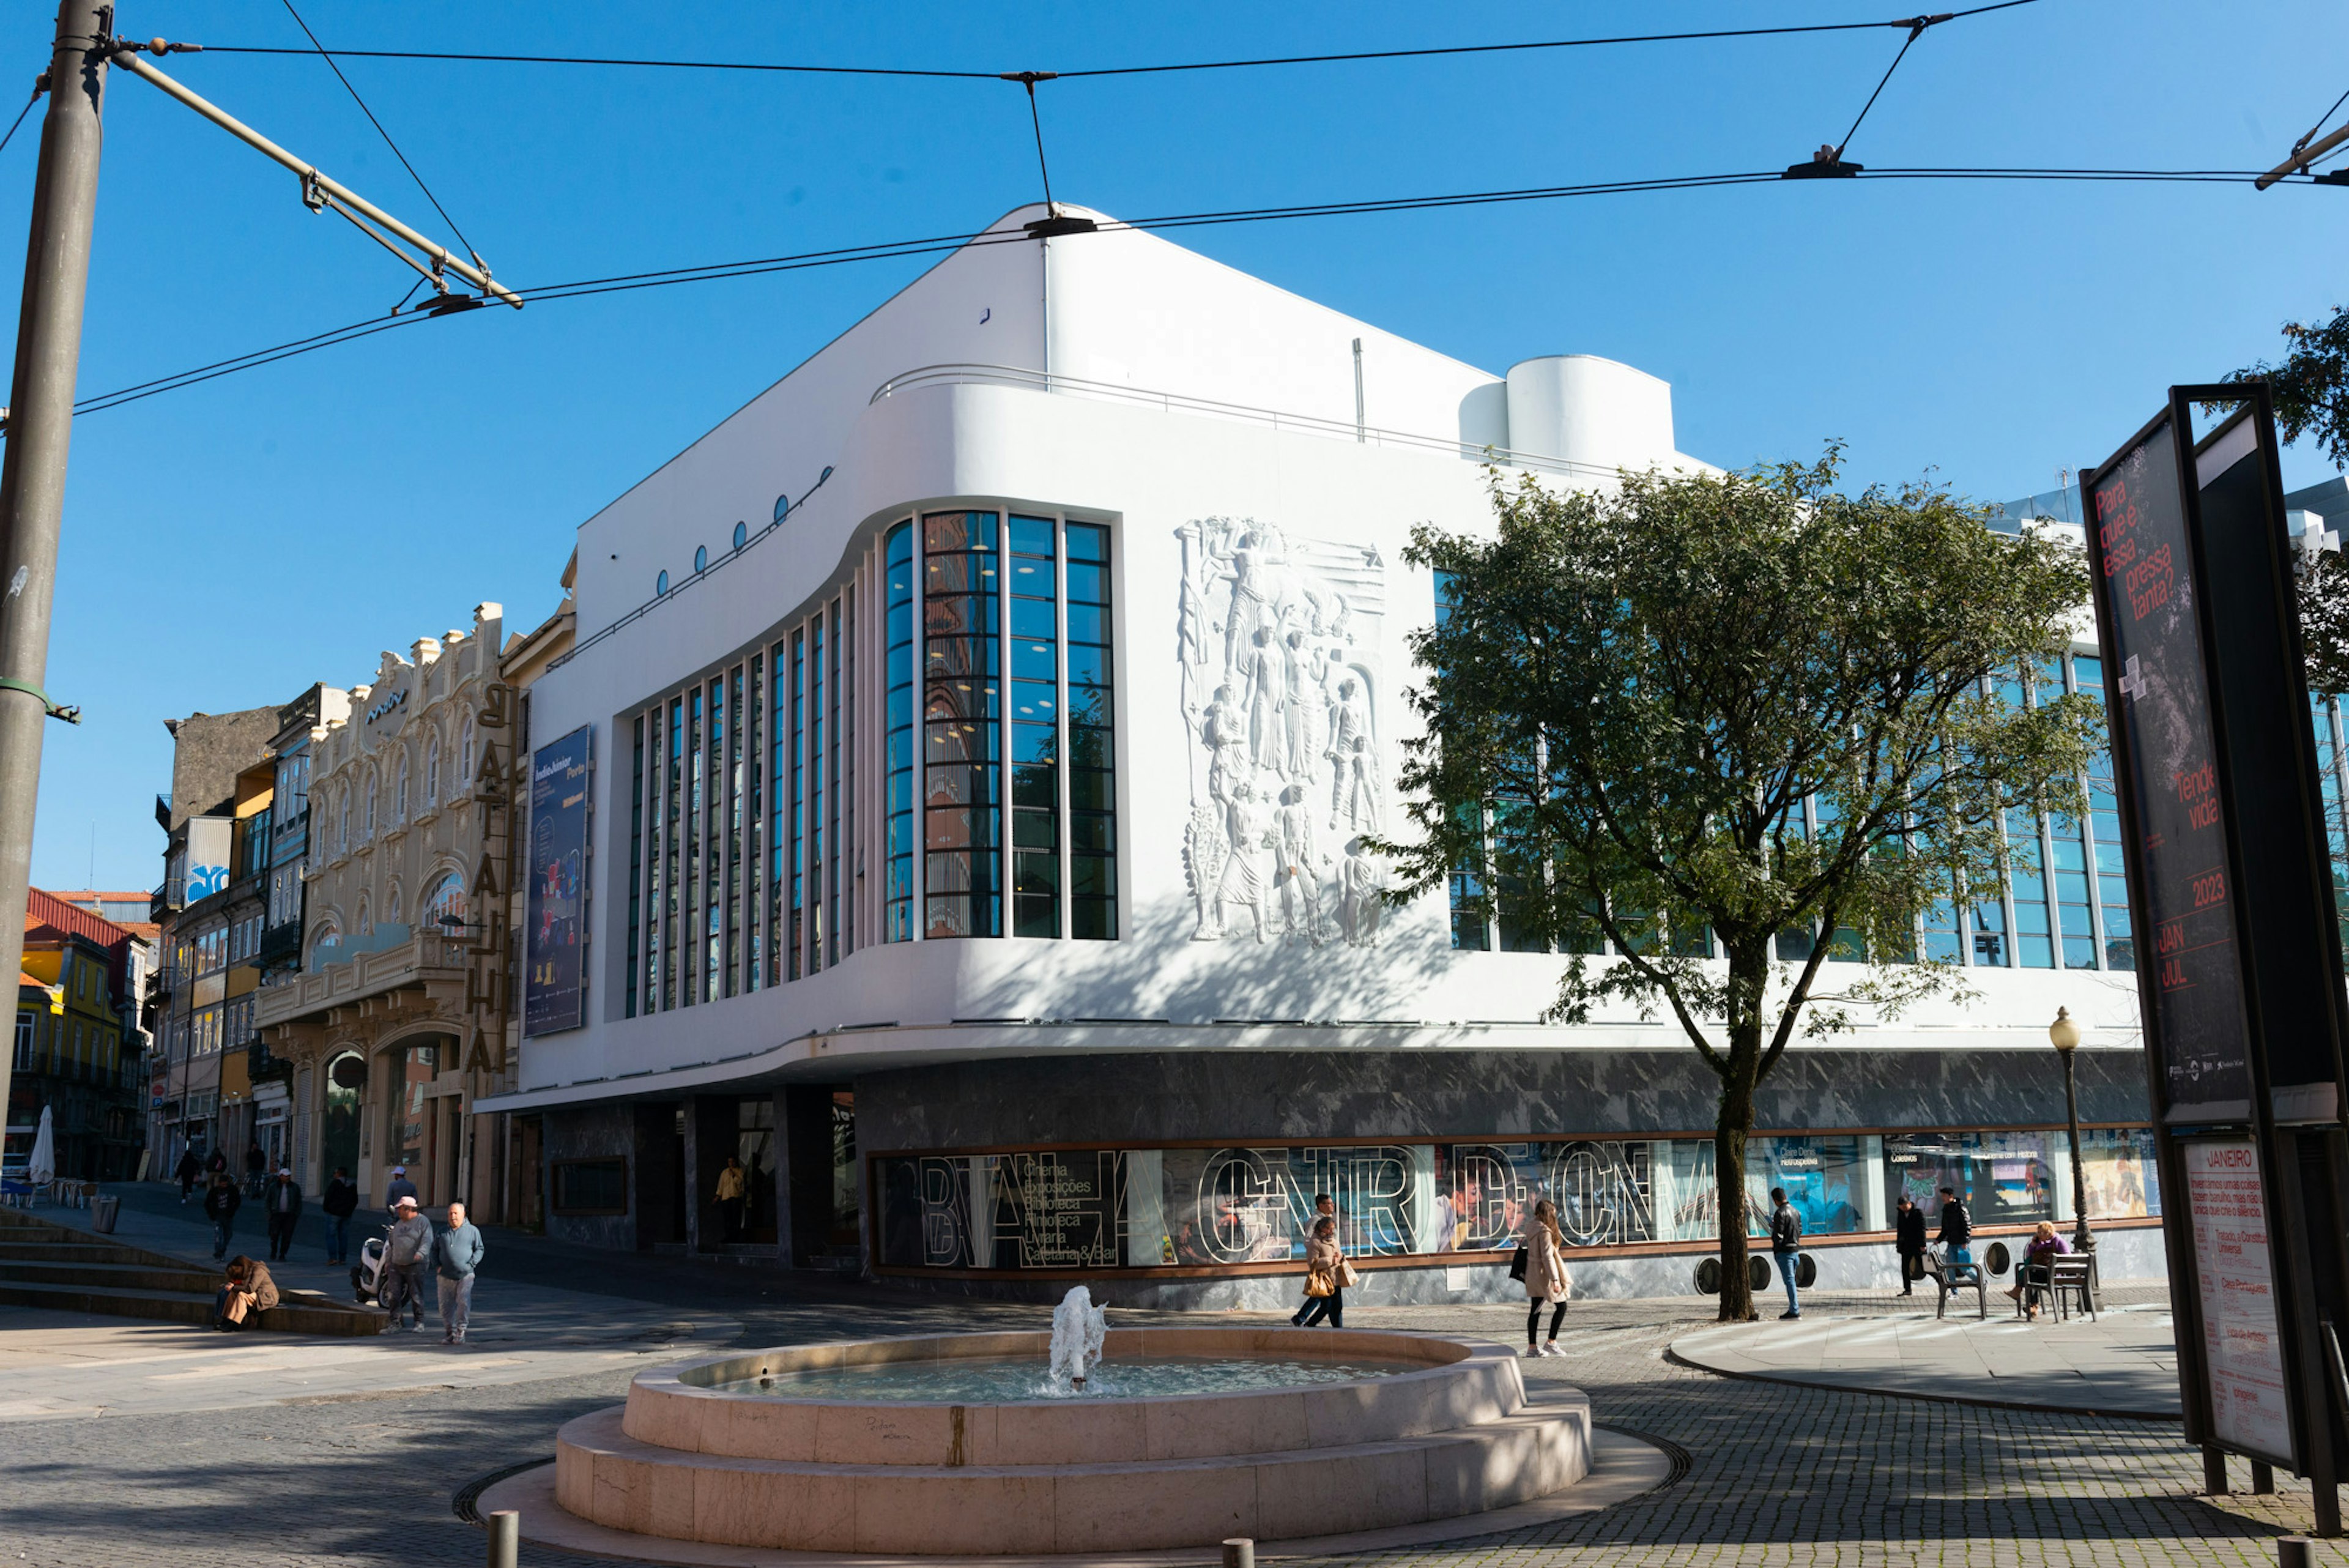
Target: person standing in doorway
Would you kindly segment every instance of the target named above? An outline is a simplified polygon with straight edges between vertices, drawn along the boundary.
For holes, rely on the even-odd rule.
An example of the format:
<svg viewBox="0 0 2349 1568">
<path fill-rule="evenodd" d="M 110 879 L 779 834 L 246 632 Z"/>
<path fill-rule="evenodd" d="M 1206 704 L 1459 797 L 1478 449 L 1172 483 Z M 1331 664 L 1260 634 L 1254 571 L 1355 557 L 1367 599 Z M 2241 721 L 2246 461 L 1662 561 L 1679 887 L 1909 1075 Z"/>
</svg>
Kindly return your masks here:
<svg viewBox="0 0 2349 1568">
<path fill-rule="evenodd" d="M 290 1168 L 280 1168 L 265 1197 L 269 1262 L 285 1261 L 287 1256 L 304 1204 L 303 1189 L 294 1181 Z"/>
<path fill-rule="evenodd" d="M 415 1184 L 408 1177 L 405 1165 L 396 1165 L 392 1168 L 391 1178 L 385 1189 L 384 1200 L 386 1207 L 392 1214 L 395 1220 L 398 1218 L 398 1205 L 401 1199 L 419 1199 L 420 1195 Z"/>
<path fill-rule="evenodd" d="M 449 1206 L 447 1229 L 434 1241 L 433 1249 L 439 1306 L 444 1331 L 444 1344 L 463 1345 L 470 1314 L 470 1302 L 476 1273 L 485 1251 L 480 1228 L 469 1224 L 464 1204 L 453 1202 Z"/>
<path fill-rule="evenodd" d="M 1335 1327 L 1341 1326 L 1344 1303 L 1334 1260 L 1329 1275 L 1332 1294 L 1326 1296 L 1309 1295 L 1291 1318 L 1292 1325 L 1303 1327 L 1325 1318 Z M 1335 1251 L 1336 1211 L 1332 1196 L 1321 1192 L 1315 1198 L 1315 1217 L 1309 1228 L 1308 1260 L 1308 1285 L 1313 1284 L 1314 1277 L 1311 1261 L 1314 1255 L 1312 1238 L 1319 1236 L 1321 1221 L 1329 1221 Z"/>
<path fill-rule="evenodd" d="M 1797 1293 L 1797 1276 L 1803 1225 L 1800 1216 L 1791 1206 L 1785 1188 L 1774 1188 L 1771 1192 L 1774 1207 L 1769 1219 L 1769 1235 L 1773 1257 L 1787 1294 L 1788 1309 L 1782 1316 L 1782 1320 L 1798 1319 L 1801 1315 Z"/>
<path fill-rule="evenodd" d="M 1525 1282 L 1529 1301 L 1527 1357 L 1557 1355 L 1557 1336 L 1570 1297 L 1571 1282 L 1563 1252 L 1563 1238 L 1555 1206 L 1548 1199 L 1538 1199 L 1520 1236 L 1526 1252 Z M 1551 1309 L 1547 1342 L 1537 1342 L 1541 1313 L 1546 1303 Z"/>
<path fill-rule="evenodd" d="M 336 1167 L 322 1198 L 322 1210 L 327 1219 L 327 1261 L 331 1265 L 347 1262 L 348 1226 L 357 1203 L 357 1192 L 345 1168 Z"/>
<path fill-rule="evenodd" d="M 223 1170 L 213 1176 L 203 1204 L 204 1213 L 213 1225 L 213 1259 L 218 1262 L 225 1259 L 229 1243 L 233 1238 L 234 1219 L 242 1201 L 242 1197 L 229 1175 Z"/>
<path fill-rule="evenodd" d="M 413 1309 L 413 1321 L 406 1325 L 411 1333 L 422 1329 L 425 1281 L 433 1257 L 434 1233 L 430 1221 L 420 1213 L 415 1197 L 404 1196 L 395 1205 L 396 1219 L 386 1242 L 378 1296 L 388 1316 L 385 1332 L 398 1332 L 402 1328 L 403 1308 Z"/>
<path fill-rule="evenodd" d="M 202 1164 L 191 1147 L 184 1150 L 175 1168 L 174 1174 L 181 1188 L 181 1204 L 185 1205 L 188 1201 L 196 1179 L 202 1175 Z"/>
<path fill-rule="evenodd" d="M 746 1174 L 738 1157 L 730 1156 L 716 1182 L 715 1199 L 720 1216 L 722 1241 L 730 1243 L 739 1240 L 741 1233 Z"/>
<path fill-rule="evenodd" d="M 1944 1186 L 1940 1189 L 1940 1204 L 1939 1226 L 1933 1241 L 1947 1249 L 1946 1259 L 1950 1264 L 1970 1268 L 1972 1263 L 1971 1250 L 1971 1227 L 1970 1212 L 1952 1187 Z"/>
<path fill-rule="evenodd" d="M 1914 1282 L 1923 1275 L 1923 1255 L 1928 1245 L 1923 1211 L 1909 1198 L 1903 1196 L 1899 1201 L 1896 1221 L 1896 1251 L 1899 1258 L 1903 1296 L 1914 1295 Z"/>
</svg>

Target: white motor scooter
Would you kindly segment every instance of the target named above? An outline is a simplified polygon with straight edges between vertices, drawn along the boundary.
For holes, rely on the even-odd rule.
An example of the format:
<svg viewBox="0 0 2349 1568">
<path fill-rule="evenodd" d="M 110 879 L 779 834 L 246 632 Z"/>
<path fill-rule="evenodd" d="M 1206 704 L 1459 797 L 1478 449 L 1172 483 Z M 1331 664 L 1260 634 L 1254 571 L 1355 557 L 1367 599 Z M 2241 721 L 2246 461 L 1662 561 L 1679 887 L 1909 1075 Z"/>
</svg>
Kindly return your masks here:
<svg viewBox="0 0 2349 1568">
<path fill-rule="evenodd" d="M 361 1304 L 375 1303 L 380 1305 L 380 1293 L 385 1268 L 386 1237 L 369 1238 L 362 1243 L 357 1262 L 351 1269 L 351 1280 L 356 1302 Z"/>
</svg>

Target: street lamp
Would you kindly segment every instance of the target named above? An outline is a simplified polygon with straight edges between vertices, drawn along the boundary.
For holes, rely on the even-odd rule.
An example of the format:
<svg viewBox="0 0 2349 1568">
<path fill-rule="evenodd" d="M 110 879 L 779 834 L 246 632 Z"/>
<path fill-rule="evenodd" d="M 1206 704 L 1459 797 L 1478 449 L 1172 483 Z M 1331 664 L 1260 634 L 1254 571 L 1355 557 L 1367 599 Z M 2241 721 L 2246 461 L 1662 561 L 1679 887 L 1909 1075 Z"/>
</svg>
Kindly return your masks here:
<svg viewBox="0 0 2349 1568">
<path fill-rule="evenodd" d="M 2057 1017 L 2048 1029 L 2049 1039 L 2062 1060 L 2064 1067 L 2075 1225 L 2073 1245 L 2075 1252 L 2093 1253 L 2095 1242 L 2088 1224 L 2076 1093 L 2076 1080 L 2074 1055 L 2081 1038 L 2079 1027 L 2069 1018 L 2068 1008 L 2059 1007 Z"/>
</svg>

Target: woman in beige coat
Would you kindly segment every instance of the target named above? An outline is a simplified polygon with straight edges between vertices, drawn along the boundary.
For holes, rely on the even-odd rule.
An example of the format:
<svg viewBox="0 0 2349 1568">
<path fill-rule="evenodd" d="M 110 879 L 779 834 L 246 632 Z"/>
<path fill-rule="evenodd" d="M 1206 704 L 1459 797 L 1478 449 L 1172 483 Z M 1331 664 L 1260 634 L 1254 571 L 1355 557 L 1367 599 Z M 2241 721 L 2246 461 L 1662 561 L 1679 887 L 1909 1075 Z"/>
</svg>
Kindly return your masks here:
<svg viewBox="0 0 2349 1568">
<path fill-rule="evenodd" d="M 1294 1323 L 1305 1328 L 1325 1320 L 1333 1328 L 1342 1328 L 1343 1299 L 1343 1255 L 1336 1238 L 1336 1218 L 1324 1213 L 1314 1221 L 1306 1250 L 1308 1304 Z"/>
<path fill-rule="evenodd" d="M 1538 1200 L 1521 1241 L 1527 1252 L 1525 1282 L 1529 1300 L 1527 1357 L 1560 1355 L 1555 1343 L 1572 1288 L 1563 1252 L 1563 1241 L 1554 1204 L 1547 1199 Z M 1553 1306 L 1546 1344 L 1537 1340 L 1542 1307 L 1546 1302 Z"/>
</svg>

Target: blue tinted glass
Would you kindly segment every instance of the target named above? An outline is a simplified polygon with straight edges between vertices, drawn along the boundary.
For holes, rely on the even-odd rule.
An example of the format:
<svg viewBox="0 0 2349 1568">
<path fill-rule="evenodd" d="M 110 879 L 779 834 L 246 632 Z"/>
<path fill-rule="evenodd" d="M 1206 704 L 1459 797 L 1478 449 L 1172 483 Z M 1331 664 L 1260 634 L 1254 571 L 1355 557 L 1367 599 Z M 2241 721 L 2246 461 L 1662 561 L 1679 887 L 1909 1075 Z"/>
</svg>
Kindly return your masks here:
<svg viewBox="0 0 2349 1568">
<path fill-rule="evenodd" d="M 1052 519 L 1014 515 L 1009 522 L 1009 547 L 1012 553 L 1050 558 L 1054 553 L 1053 541 L 1054 526 Z"/>
<path fill-rule="evenodd" d="M 747 523 L 738 522 L 733 534 L 733 547 L 737 550 L 742 549 L 747 541 Z"/>
<path fill-rule="evenodd" d="M 694 559 L 694 566 L 697 573 L 706 569 L 708 559 L 708 551 L 706 546 L 700 546 L 697 548 Z"/>
<path fill-rule="evenodd" d="M 784 520 L 791 507 L 791 502 L 787 494 L 779 494 L 775 499 L 772 510 L 772 521 L 779 524 Z M 895 555 L 893 540 L 893 556 Z"/>
<path fill-rule="evenodd" d="M 656 591 L 657 596 L 664 595 L 668 591 L 669 584 L 668 574 L 663 569 L 657 577 Z"/>
<path fill-rule="evenodd" d="M 1098 525 L 1071 523 L 1066 529 L 1068 556 L 1071 561 L 1106 562 L 1108 552 L 1108 528 Z"/>
</svg>

